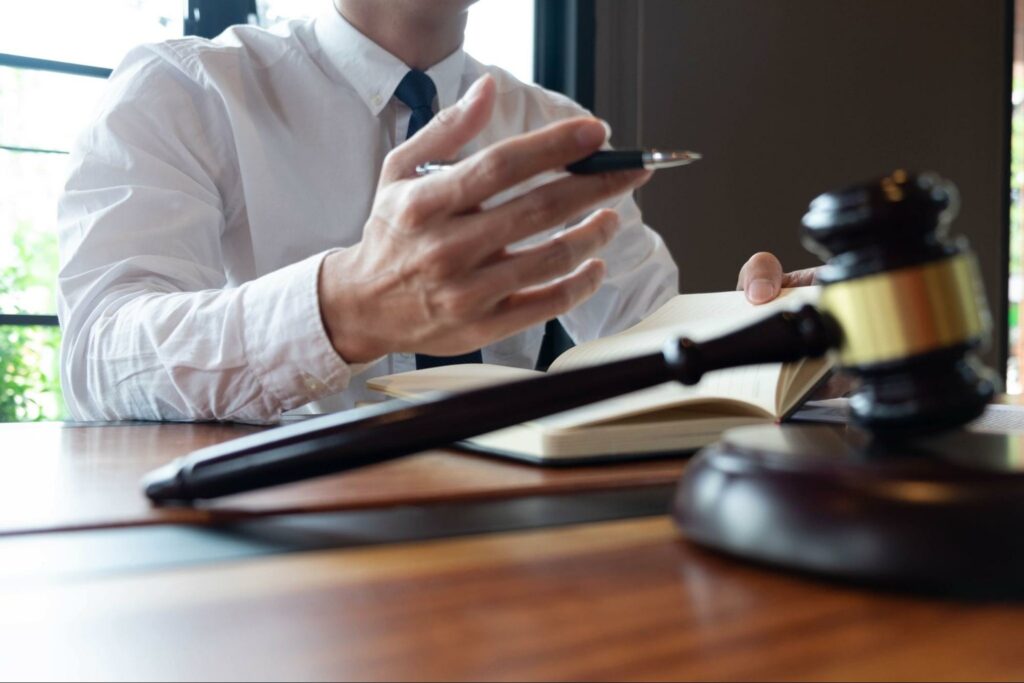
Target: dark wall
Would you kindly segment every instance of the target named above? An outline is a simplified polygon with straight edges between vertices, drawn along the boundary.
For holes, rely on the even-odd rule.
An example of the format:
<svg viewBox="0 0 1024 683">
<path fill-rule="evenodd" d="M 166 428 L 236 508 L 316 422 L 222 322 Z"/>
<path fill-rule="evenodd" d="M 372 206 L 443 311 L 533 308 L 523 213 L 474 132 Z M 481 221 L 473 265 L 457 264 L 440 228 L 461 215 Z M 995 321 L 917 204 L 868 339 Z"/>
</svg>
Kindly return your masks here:
<svg viewBox="0 0 1024 683">
<path fill-rule="evenodd" d="M 613 123 L 615 144 L 694 149 L 706 157 L 693 167 L 661 173 L 642 191 L 640 199 L 647 222 L 664 235 L 681 267 L 683 292 L 734 288 L 737 270 L 748 256 L 758 250 L 774 250 L 789 269 L 817 263 L 800 247 L 797 232 L 802 212 L 815 194 L 870 178 L 899 167 L 936 170 L 958 183 L 964 204 L 955 229 L 969 236 L 979 255 L 994 318 L 1005 322 L 1008 76 L 1006 3 L 998 0 L 597 0 L 596 111 Z M 1005 354 L 1004 333 L 988 358 L 992 363 Z"/>
</svg>

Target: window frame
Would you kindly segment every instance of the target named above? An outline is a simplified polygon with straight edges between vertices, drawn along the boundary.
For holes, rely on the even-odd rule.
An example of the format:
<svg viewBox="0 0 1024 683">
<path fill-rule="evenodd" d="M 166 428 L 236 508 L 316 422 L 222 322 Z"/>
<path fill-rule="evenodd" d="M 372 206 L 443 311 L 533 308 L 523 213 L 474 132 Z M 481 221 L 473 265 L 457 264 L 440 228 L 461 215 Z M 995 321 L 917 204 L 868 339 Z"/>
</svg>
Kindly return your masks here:
<svg viewBox="0 0 1024 683">
<path fill-rule="evenodd" d="M 564 0 L 557 2 L 546 0 L 535 0 L 534 59 L 534 73 L 536 83 L 547 89 L 563 93 L 591 111 L 594 107 L 595 49 L 595 0 Z"/>
<path fill-rule="evenodd" d="M 550 90 L 561 92 L 589 110 L 593 111 L 595 102 L 595 68 L 596 14 L 594 0 L 535 0 L 534 22 L 534 79 L 537 84 Z M 546 371 L 557 357 L 574 346 L 574 342 L 557 318 L 546 323 L 535 369 Z"/>
</svg>

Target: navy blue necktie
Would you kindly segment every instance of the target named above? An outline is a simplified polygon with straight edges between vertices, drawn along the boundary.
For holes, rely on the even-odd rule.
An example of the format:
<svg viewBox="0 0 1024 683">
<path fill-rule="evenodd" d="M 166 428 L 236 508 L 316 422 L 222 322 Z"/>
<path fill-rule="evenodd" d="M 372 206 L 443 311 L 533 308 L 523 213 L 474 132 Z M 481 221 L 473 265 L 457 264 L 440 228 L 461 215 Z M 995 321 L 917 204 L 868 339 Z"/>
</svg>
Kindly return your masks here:
<svg viewBox="0 0 1024 683">
<path fill-rule="evenodd" d="M 395 91 L 395 97 L 410 108 L 411 112 L 406 139 L 410 138 L 428 123 L 434 115 L 433 104 L 436 94 L 436 86 L 430 77 L 422 71 L 411 70 L 402 79 Z M 420 354 L 416 354 L 416 365 L 418 369 L 465 363 L 482 363 L 482 355 L 479 350 L 457 356 L 439 357 Z"/>
</svg>

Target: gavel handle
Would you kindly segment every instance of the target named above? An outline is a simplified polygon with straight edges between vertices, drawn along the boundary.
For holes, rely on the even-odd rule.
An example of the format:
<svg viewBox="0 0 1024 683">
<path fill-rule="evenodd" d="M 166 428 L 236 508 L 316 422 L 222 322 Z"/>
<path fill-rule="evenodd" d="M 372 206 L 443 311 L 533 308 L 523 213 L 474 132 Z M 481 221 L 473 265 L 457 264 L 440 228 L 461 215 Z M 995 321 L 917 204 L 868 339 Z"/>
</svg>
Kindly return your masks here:
<svg viewBox="0 0 1024 683">
<path fill-rule="evenodd" d="M 696 384 L 705 372 L 722 368 L 820 356 L 840 341 L 838 331 L 832 319 L 808 305 L 797 312 L 776 314 L 739 331 L 698 344 L 684 338 L 668 341 L 662 352 L 439 397 L 410 404 L 385 404 L 318 417 L 200 449 L 148 474 L 142 481 L 147 497 L 159 502 L 207 499 L 338 472 L 379 463 L 669 381 Z"/>
</svg>

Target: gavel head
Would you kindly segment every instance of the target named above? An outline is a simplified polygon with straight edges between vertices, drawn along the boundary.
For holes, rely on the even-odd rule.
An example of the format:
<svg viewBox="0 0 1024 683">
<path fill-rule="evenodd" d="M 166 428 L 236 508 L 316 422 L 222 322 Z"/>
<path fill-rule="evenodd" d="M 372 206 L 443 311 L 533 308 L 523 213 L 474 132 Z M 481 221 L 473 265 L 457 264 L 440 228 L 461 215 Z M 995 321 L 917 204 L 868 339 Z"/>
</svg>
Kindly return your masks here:
<svg viewBox="0 0 1024 683">
<path fill-rule="evenodd" d="M 854 420 L 876 434 L 910 434 L 959 426 L 981 414 L 994 392 L 994 378 L 974 353 L 988 338 L 990 321 L 974 258 L 963 239 L 952 239 L 946 234 L 959 206 L 955 186 L 934 174 L 913 174 L 897 171 L 875 182 L 817 196 L 803 220 L 804 246 L 827 261 L 817 277 L 823 287 L 819 308 L 838 322 L 843 338 L 837 354 L 841 367 L 861 380 L 850 402 Z"/>
</svg>

